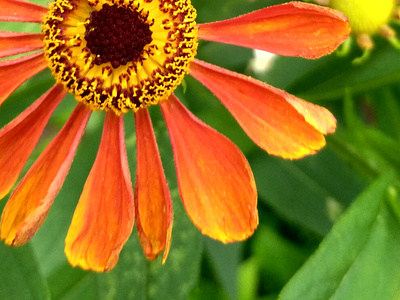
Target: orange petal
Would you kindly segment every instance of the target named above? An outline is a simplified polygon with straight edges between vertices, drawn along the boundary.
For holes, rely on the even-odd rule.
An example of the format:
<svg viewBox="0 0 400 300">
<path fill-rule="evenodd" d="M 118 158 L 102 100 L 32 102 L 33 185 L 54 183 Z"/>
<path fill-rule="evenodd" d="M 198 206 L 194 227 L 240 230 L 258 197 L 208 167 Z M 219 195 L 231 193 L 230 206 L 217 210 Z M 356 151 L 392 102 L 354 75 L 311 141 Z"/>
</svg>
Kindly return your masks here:
<svg viewBox="0 0 400 300">
<path fill-rule="evenodd" d="M 146 256 L 150 259 L 155 259 L 164 248 L 163 263 L 168 254 L 170 244 L 172 224 L 172 202 L 163 169 L 150 118 L 147 109 L 141 109 L 135 114 L 137 153 L 137 163 L 135 193 L 135 203 L 137 228 L 141 245 Z"/>
<path fill-rule="evenodd" d="M 251 78 L 195 59 L 191 66 L 191 75 L 202 83 L 216 95 L 232 114 L 247 134 L 256 144 L 269 153 L 291 159 L 298 158 L 314 153 L 325 145 L 325 139 L 323 134 L 335 131 L 336 120 L 328 110 L 295 97 L 283 91 Z"/>
<path fill-rule="evenodd" d="M 5 57 L 21 53 L 28 52 L 39 49 L 43 48 L 42 34 L 38 34 L 22 33 L 14 32 L 0 31 L 0 57 Z"/>
<path fill-rule="evenodd" d="M 118 117 L 112 112 L 107 112 L 100 147 L 94 164 L 86 182 L 74 214 L 66 239 L 65 251 L 68 259 L 72 265 L 97 271 L 106 271 L 112 269 L 118 261 L 120 251 L 130 235 L 134 222 L 134 215 L 133 194 L 125 147 L 123 117 Z"/>
<path fill-rule="evenodd" d="M 39 72 L 43 70 L 47 67 L 47 63 L 42 52 L 10 60 L 0 61 L 0 105 L 6 100 L 9 95 L 23 83 L 28 79 Z"/>
<path fill-rule="evenodd" d="M 36 144 L 53 111 L 66 94 L 62 85 L 57 84 L 16 118 L 0 130 L 0 193 L 0 199 L 4 197 L 10 190 L 13 186 Z"/>
<path fill-rule="evenodd" d="M 171 96 L 169 99 L 160 103 L 170 136 L 175 159 L 180 194 L 188 214 L 196 226 L 204 233 L 225 243 L 242 240 L 250 236 L 258 225 L 257 204 L 257 194 L 253 175 L 246 159 L 237 147 L 228 139 L 193 116 L 179 101 L 175 96 Z"/>
<path fill-rule="evenodd" d="M 80 140 L 85 128 L 91 112 L 83 103 L 78 105 L 63 128 L 39 157 L 14 191 L 7 203 L 3 212 L 1 223 L 1 237 L 7 244 L 15 246 L 23 245 L 29 241 L 39 228 L 45 219 L 52 204 L 63 183 L 71 164 Z"/>
<path fill-rule="evenodd" d="M 336 129 L 336 120 L 332 113 L 326 109 L 317 105 L 313 104 L 282 91 L 278 89 L 274 88 L 277 93 L 282 93 L 282 96 L 304 117 L 306 121 L 319 131 L 324 134 L 333 133 Z"/>
<path fill-rule="evenodd" d="M 316 58 L 333 52 L 348 36 L 350 32 L 350 27 L 347 18 L 341 13 L 332 9 L 315 5 L 298 2 L 292 2 L 284 4 L 272 6 L 228 20 L 204 24 L 199 24 L 198 38 L 200 39 L 220 42 L 242 46 L 271 52 L 280 55 L 295 56 L 299 56 L 307 58 Z"/>
<path fill-rule="evenodd" d="M 26 1 L 18 0 L 0 0 L 0 21 L 7 21 L 28 22 L 32 22 L 41 23 L 44 16 L 47 14 L 48 8 Z"/>
</svg>

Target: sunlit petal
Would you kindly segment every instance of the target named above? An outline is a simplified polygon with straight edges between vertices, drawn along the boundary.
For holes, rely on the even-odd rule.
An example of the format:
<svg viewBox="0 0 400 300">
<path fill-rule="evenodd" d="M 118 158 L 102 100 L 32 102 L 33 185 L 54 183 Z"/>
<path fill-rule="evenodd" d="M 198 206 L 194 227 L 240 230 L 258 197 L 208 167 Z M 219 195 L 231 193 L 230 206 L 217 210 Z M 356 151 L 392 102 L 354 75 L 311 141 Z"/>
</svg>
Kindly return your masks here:
<svg viewBox="0 0 400 300">
<path fill-rule="evenodd" d="M 258 223 L 257 209 L 256 207 L 257 197 L 254 179 L 247 161 L 238 148 L 228 139 L 193 116 L 179 101 L 174 95 L 160 103 L 170 136 L 174 154 L 180 193 L 188 214 L 196 226 L 204 233 L 223 242 L 229 242 L 243 240 L 252 234 Z"/>
<path fill-rule="evenodd" d="M 335 132 L 336 128 L 336 120 L 330 111 L 324 108 L 308 102 L 275 88 L 274 88 L 277 93 L 281 93 L 284 98 L 302 115 L 303 115 L 306 121 L 323 134 L 327 134 Z"/>
<path fill-rule="evenodd" d="M 8 244 L 16 246 L 22 245 L 29 241 L 39 228 L 45 219 L 52 204 L 63 183 L 71 164 L 80 140 L 85 128 L 91 112 L 84 104 L 79 104 L 63 128 L 38 158 L 12 194 L 3 212 L 1 223 L 1 238 Z"/>
<path fill-rule="evenodd" d="M 15 119 L 0 130 L 0 193 L 0 199 L 4 197 L 10 190 L 13 186 L 36 144 L 53 111 L 66 94 L 62 86 L 57 84 Z"/>
<path fill-rule="evenodd" d="M 333 52 L 348 36 L 350 32 L 350 27 L 345 16 L 336 10 L 311 4 L 296 2 L 292 2 L 284 4 L 269 7 L 231 19 L 212 23 L 199 24 L 198 39 L 215 41 L 247 47 L 271 52 L 280 55 L 295 56 L 299 56 L 307 58 L 316 58 Z"/>
<path fill-rule="evenodd" d="M 124 137 L 123 116 L 118 117 L 112 112 L 107 112 L 100 147 L 94 164 L 86 182 L 74 214 L 66 239 L 65 251 L 71 265 L 98 271 L 107 271 L 114 267 L 118 260 L 120 251 L 131 233 L 134 222 L 133 194 L 131 180 L 127 161 Z"/>
<path fill-rule="evenodd" d="M 172 203 L 169 191 L 163 169 L 150 118 L 147 109 L 141 109 L 135 114 L 137 153 L 137 165 L 135 189 L 135 197 L 136 221 L 140 241 L 145 254 L 150 259 L 155 259 L 161 251 L 165 248 L 163 259 L 164 262 L 168 254 L 170 244 L 172 224 Z"/>
<path fill-rule="evenodd" d="M 31 51 L 36 50 L 43 48 L 42 34 L 38 34 L 22 33 L 14 32 L 0 31 L 0 57 L 5 57 L 17 54 Z"/>
<path fill-rule="evenodd" d="M 195 59 L 191 66 L 191 74 L 214 93 L 233 115 L 244 130 L 253 141 L 268 153 L 286 158 L 297 158 L 314 153 L 325 145 L 325 139 L 323 134 L 335 131 L 335 119 L 331 113 L 324 108 L 306 102 L 283 91 L 251 78 Z"/>
<path fill-rule="evenodd" d="M 42 52 L 10 60 L 0 61 L 0 105 L 6 100 L 9 95 L 23 83 L 34 75 L 43 70 L 47 67 L 47 63 L 44 57 Z"/>
<path fill-rule="evenodd" d="M 43 18 L 47 12 L 47 8 L 27 1 L 17 0 L 0 0 L 0 21 L 7 21 L 30 22 L 34 22 L 41 23 Z"/>
</svg>

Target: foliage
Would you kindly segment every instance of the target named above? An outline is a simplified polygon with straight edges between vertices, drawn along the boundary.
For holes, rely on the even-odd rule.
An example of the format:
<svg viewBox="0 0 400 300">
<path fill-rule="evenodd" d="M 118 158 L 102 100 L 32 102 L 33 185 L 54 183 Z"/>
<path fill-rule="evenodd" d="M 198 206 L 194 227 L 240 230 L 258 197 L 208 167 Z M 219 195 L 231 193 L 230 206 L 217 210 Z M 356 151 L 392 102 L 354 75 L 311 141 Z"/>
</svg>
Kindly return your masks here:
<svg viewBox="0 0 400 300">
<path fill-rule="evenodd" d="M 249 67 L 249 62 L 253 55 L 251 50 L 208 42 L 200 42 L 198 58 L 257 78 L 331 110 L 338 119 L 338 131 L 327 139 L 327 147 L 316 155 L 295 162 L 269 156 L 254 145 L 213 95 L 188 75 L 183 86 L 178 89 L 179 98 L 201 119 L 229 137 L 239 146 L 249 160 L 255 174 L 259 195 L 260 225 L 253 237 L 242 243 L 224 245 L 202 236 L 186 216 L 179 198 L 168 136 L 158 107 L 150 108 L 164 165 L 174 201 L 174 224 L 171 249 L 167 262 L 162 266 L 160 258 L 153 262 L 147 261 L 143 255 L 135 231 L 123 250 L 116 269 L 104 274 L 97 274 L 70 267 L 63 253 L 64 239 L 85 179 L 94 160 L 100 139 L 102 114 L 93 114 L 67 179 L 46 221 L 38 233 L 28 245 L 16 249 L 0 244 L 0 299 L 228 299 L 232 300 L 271 299 L 398 299 L 400 295 L 400 217 L 399 198 L 400 152 L 400 53 L 387 42 L 377 38 L 375 49 L 366 61 L 358 65 L 352 63 L 354 58 L 361 55 L 360 50 L 354 45 L 344 57 L 336 54 L 314 61 L 297 58 L 277 57 L 272 68 L 263 73 L 253 73 Z M 239 15 L 265 6 L 284 2 L 276 0 L 227 0 L 218 2 L 218 10 L 213 0 L 192 0 L 199 14 L 198 22 L 209 22 Z M 0 111 L 0 125 L 3 126 L 43 93 L 53 80 L 49 72 L 43 72 L 23 85 L 5 102 Z M 70 96 L 56 112 L 42 139 L 42 144 L 29 159 L 31 163 L 65 121 L 75 102 Z M 133 116 L 128 114 L 125 119 L 127 140 L 127 149 L 131 170 L 135 169 L 135 144 Z M 4 24 L 4 30 L 12 29 L 13 24 Z"/>
</svg>

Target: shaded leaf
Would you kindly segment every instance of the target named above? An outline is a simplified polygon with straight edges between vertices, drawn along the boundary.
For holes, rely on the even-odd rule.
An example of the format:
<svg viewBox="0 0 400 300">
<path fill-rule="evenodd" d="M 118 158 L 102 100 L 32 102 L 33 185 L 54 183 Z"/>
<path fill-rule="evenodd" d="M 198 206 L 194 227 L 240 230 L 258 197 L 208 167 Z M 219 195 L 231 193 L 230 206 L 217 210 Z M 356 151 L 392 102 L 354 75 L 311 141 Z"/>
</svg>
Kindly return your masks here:
<svg viewBox="0 0 400 300">
<path fill-rule="evenodd" d="M 207 253 L 215 269 L 216 274 L 229 297 L 232 300 L 238 299 L 238 290 L 237 271 L 239 267 L 243 245 L 243 243 L 223 244 L 221 242 L 210 239 L 206 239 L 205 245 L 206 247 Z"/>
<path fill-rule="evenodd" d="M 3 243 L 0 246 L 0 259 L 1 263 L 0 270 L 0 299 L 36 299 L 40 300 L 45 299 L 50 299 L 50 294 L 45 279 L 42 275 L 30 245 L 26 245 L 19 248 L 6 247 Z"/>
<path fill-rule="evenodd" d="M 394 214 L 388 206 L 386 201 L 389 187 L 393 184 L 394 178 L 393 172 L 389 172 L 375 182 L 357 198 L 355 202 L 337 223 L 321 244 L 319 248 L 286 286 L 281 293 L 280 299 L 284 300 L 293 299 L 387 299 L 397 299 L 400 295 L 400 258 L 398 254 L 400 250 L 400 239 L 399 216 Z"/>
<path fill-rule="evenodd" d="M 351 56 L 344 58 L 338 59 L 333 56 L 326 60 L 326 63 L 311 71 L 307 75 L 300 78 L 290 86 L 289 91 L 296 93 L 300 91 L 300 97 L 313 101 L 330 100 L 337 98 L 341 98 L 344 96 L 345 88 L 350 88 L 355 93 L 364 92 L 378 87 L 395 83 L 400 80 L 400 62 L 398 59 L 399 51 L 388 45 L 377 49 L 366 62 L 360 65 L 354 66 L 351 62 Z"/>
<path fill-rule="evenodd" d="M 263 275 L 260 284 L 268 286 L 268 290 L 271 291 L 278 292 L 284 285 L 294 274 L 307 258 L 308 251 L 304 251 L 300 246 L 284 237 L 274 228 L 270 226 L 260 225 L 252 241 L 253 258 L 257 259 L 259 268 L 261 268 Z"/>
<path fill-rule="evenodd" d="M 85 271 L 79 268 L 72 268 L 67 261 L 62 266 L 57 269 L 54 269 L 52 273 L 48 278 L 48 283 L 51 294 L 52 299 L 82 299 L 85 295 L 84 299 L 91 299 L 90 294 L 95 295 L 94 273 Z"/>
<path fill-rule="evenodd" d="M 324 235 L 328 232 L 332 225 L 327 205 L 332 201 L 336 202 L 340 205 L 346 207 L 358 193 L 362 190 L 363 184 L 362 180 L 328 148 L 315 155 L 298 161 L 286 161 L 279 158 L 262 156 L 251 157 L 250 160 L 256 179 L 260 200 L 273 207 L 279 214 L 285 218 L 319 234 Z"/>
</svg>

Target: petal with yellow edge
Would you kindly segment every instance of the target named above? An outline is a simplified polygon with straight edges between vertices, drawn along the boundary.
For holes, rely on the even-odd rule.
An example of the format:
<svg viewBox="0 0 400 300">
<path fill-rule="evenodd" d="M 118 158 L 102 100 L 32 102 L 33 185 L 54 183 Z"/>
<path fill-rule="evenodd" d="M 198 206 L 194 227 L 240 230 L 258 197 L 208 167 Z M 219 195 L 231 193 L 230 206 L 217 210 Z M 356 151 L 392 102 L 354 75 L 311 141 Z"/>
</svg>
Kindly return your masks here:
<svg viewBox="0 0 400 300">
<path fill-rule="evenodd" d="M 9 95 L 23 83 L 34 75 L 43 70 L 47 67 L 47 63 L 42 52 L 10 60 L 0 61 L 0 105 L 6 100 Z"/>
<path fill-rule="evenodd" d="M 43 6 L 26 1 L 18 0 L 0 0 L 0 21 L 30 22 L 41 23 L 44 17 L 47 13 L 48 8 Z"/>
<path fill-rule="evenodd" d="M 117 116 L 112 112 L 107 112 L 105 119 L 102 137 L 98 153 L 84 187 L 73 217 L 65 242 L 65 252 L 71 265 L 102 272 L 112 269 L 118 261 L 120 251 L 130 235 L 134 224 L 134 215 L 133 194 L 131 181 L 126 154 L 124 137 L 123 116 Z"/>
<path fill-rule="evenodd" d="M 258 225 L 257 202 L 257 193 L 254 178 L 247 160 L 237 147 L 227 138 L 202 122 L 189 112 L 173 94 L 169 99 L 160 103 L 170 136 L 174 155 L 180 194 L 187 212 L 189 216 L 202 233 L 226 243 L 243 240 L 250 236 Z"/>
<path fill-rule="evenodd" d="M 137 153 L 137 164 L 135 190 L 135 201 L 136 223 L 139 239 L 145 254 L 149 259 L 155 259 L 164 248 L 163 261 L 164 263 L 169 251 L 173 218 L 172 213 L 172 202 L 163 169 L 151 122 L 147 109 L 141 109 L 135 114 Z"/>
<path fill-rule="evenodd" d="M 1 238 L 7 244 L 15 246 L 19 246 L 28 242 L 40 227 L 47 215 L 53 202 L 61 187 L 66 177 L 82 135 L 84 131 L 91 112 L 84 104 L 78 104 L 68 121 L 59 133 L 46 148 L 27 173 L 13 192 L 4 209 L 1 221 Z"/>
<path fill-rule="evenodd" d="M 36 144 L 53 111 L 64 97 L 67 94 L 62 85 L 57 84 L 16 118 L 0 130 L 0 193 L 0 199 L 4 197 L 10 190 L 16 181 L 20 173 Z"/>
<path fill-rule="evenodd" d="M 21 53 L 28 52 L 40 49 L 44 48 L 43 47 L 42 35 L 40 34 L 22 33 L 14 32 L 0 31 L 0 57 L 5 57 Z"/>
<path fill-rule="evenodd" d="M 232 114 L 249 137 L 260 147 L 271 154 L 291 159 L 299 158 L 314 153 L 325 145 L 324 134 L 334 132 L 336 125 L 336 121 L 332 114 L 326 109 L 297 98 L 283 91 L 251 78 L 195 59 L 191 66 L 190 74 L 198 80 L 214 93 Z"/>
<path fill-rule="evenodd" d="M 240 16 L 232 19 L 210 23 L 203 24 L 199 24 L 198 38 L 201 39 L 237 45 L 266 51 L 281 55 L 292 56 L 298 56 L 308 58 L 317 58 L 331 53 L 347 38 L 350 32 L 350 27 L 347 18 L 341 13 L 332 9 L 316 5 L 298 2 L 292 2 L 269 7 Z"/>
</svg>

